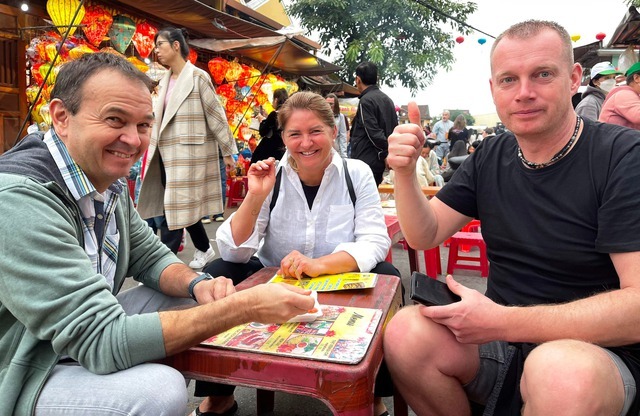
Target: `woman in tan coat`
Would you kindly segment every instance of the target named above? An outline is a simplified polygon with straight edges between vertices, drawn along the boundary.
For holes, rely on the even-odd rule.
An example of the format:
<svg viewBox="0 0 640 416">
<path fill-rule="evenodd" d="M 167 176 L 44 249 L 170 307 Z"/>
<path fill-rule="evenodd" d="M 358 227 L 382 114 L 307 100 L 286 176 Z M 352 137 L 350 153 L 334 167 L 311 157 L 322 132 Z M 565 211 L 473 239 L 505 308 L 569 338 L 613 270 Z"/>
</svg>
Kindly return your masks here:
<svg viewBox="0 0 640 416">
<path fill-rule="evenodd" d="M 232 154 L 237 153 L 237 147 L 228 125 L 224 111 L 216 95 L 209 74 L 191 64 L 187 59 L 189 48 L 182 30 L 173 28 L 165 28 L 158 32 L 155 39 L 156 51 L 159 62 L 170 68 L 158 85 L 158 97 L 154 109 L 156 119 L 147 156 L 146 171 L 139 196 L 138 209 L 143 218 L 163 217 L 159 225 L 162 241 L 176 254 L 185 227 L 188 231 L 196 249 L 194 259 L 189 265 L 193 268 L 201 268 L 216 256 L 200 218 L 213 212 L 223 212 L 222 195 L 218 157 L 218 146 L 227 166 L 234 167 Z"/>
</svg>

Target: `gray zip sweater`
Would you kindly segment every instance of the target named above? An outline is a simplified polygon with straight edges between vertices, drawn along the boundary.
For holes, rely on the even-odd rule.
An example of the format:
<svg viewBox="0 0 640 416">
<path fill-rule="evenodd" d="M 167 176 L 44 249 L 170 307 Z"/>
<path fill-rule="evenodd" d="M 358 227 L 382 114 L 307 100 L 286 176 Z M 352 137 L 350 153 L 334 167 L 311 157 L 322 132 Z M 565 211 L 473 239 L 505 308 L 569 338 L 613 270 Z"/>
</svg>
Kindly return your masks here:
<svg viewBox="0 0 640 416">
<path fill-rule="evenodd" d="M 159 275 L 169 265 L 180 261 L 159 240 L 137 213 L 129 197 L 124 194 L 119 200 L 115 216 L 120 237 L 116 275 L 113 290 L 109 287 L 103 276 L 95 272 L 85 252 L 80 212 L 40 134 L 26 136 L 16 147 L 0 157 L 0 314 L 0 415 L 33 414 L 37 397 L 45 381 L 61 355 L 68 355 L 91 372 L 105 374 L 125 369 L 144 362 L 164 357 L 165 353 L 160 321 L 157 313 L 132 316 L 126 316 L 115 297 L 128 275 L 159 291 Z"/>
</svg>

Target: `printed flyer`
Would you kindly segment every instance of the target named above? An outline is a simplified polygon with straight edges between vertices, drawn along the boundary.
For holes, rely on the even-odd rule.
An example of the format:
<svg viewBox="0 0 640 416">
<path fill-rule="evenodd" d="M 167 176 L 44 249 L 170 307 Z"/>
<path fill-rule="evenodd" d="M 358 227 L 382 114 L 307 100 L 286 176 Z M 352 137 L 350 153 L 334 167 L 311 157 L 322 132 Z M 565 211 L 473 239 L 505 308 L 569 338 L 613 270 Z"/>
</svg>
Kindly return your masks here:
<svg viewBox="0 0 640 416">
<path fill-rule="evenodd" d="M 374 288 L 376 284 L 378 276 L 376 273 L 360 273 L 354 272 L 352 273 L 345 273 L 330 275 L 324 275 L 316 277 L 305 277 L 300 280 L 293 278 L 286 278 L 276 274 L 268 283 L 285 283 L 319 292 L 323 292 L 354 289 Z"/>
<path fill-rule="evenodd" d="M 322 305 L 322 316 L 312 322 L 272 324 L 251 323 L 237 326 L 203 342 L 202 345 L 224 348 L 253 351 L 263 353 L 309 359 L 352 364 L 360 362 L 366 353 L 381 318 L 382 311 L 378 309 L 348 307 L 329 305 Z"/>
</svg>

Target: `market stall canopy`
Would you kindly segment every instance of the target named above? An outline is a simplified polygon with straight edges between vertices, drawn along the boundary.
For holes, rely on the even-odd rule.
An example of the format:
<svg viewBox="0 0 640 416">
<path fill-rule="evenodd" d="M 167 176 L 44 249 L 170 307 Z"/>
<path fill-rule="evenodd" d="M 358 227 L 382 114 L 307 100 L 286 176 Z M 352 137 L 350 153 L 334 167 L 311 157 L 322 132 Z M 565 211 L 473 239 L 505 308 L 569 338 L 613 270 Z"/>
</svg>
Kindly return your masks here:
<svg viewBox="0 0 640 416">
<path fill-rule="evenodd" d="M 193 46 L 218 53 L 237 54 L 260 63 L 293 75 L 323 75 L 340 71 L 342 67 L 327 62 L 313 55 L 293 42 L 288 36 L 269 36 L 249 39 L 229 39 L 225 40 L 211 39 L 195 39 L 188 41 Z"/>
<path fill-rule="evenodd" d="M 631 6 L 621 22 L 615 31 L 608 45 L 608 48 L 624 48 L 630 45 L 634 45 L 638 43 L 640 39 L 640 14 L 635 7 Z"/>
<path fill-rule="evenodd" d="M 175 1 L 171 2 L 152 0 L 117 0 L 114 4 L 121 3 L 163 20 L 174 24 L 178 27 L 185 27 L 210 37 L 218 39 L 232 39 L 262 37 L 275 35 L 274 31 L 215 9 L 199 1 Z"/>
<path fill-rule="evenodd" d="M 598 55 L 598 51 L 601 47 L 601 43 L 598 41 L 585 45 L 573 48 L 574 56 L 574 60 L 579 63 L 585 68 L 590 68 L 594 65 L 603 59 Z"/>
</svg>

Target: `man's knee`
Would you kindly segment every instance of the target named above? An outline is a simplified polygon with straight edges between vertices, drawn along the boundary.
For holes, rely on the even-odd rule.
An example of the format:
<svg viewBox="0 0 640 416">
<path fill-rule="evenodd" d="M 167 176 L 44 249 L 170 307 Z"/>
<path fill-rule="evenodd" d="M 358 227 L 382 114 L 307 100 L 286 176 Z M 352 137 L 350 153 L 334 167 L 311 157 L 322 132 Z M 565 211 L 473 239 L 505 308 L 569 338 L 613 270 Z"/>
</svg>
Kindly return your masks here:
<svg viewBox="0 0 640 416">
<path fill-rule="evenodd" d="M 409 363 L 414 359 L 422 361 L 429 358 L 432 354 L 437 354 L 443 344 L 448 342 L 447 335 L 442 331 L 449 331 L 420 314 L 418 306 L 410 306 L 399 310 L 385 328 L 384 341 L 385 356 L 390 366 L 394 366 L 396 361 Z"/>
<path fill-rule="evenodd" d="M 144 376 L 131 389 L 132 401 L 134 408 L 131 414 L 140 415 L 185 415 L 188 402 L 188 394 L 185 380 L 181 373 L 170 367 L 158 364 L 142 364 L 146 367 L 144 370 Z"/>
<path fill-rule="evenodd" d="M 615 364 L 605 350 L 592 344 L 575 340 L 559 340 L 542 344 L 533 350 L 526 359 L 521 384 L 521 388 L 524 400 L 537 402 L 541 400 L 548 402 L 577 403 L 594 408 L 605 406 L 621 406 L 624 393 L 620 374 Z M 620 398 L 613 402 L 610 398 Z"/>
</svg>

